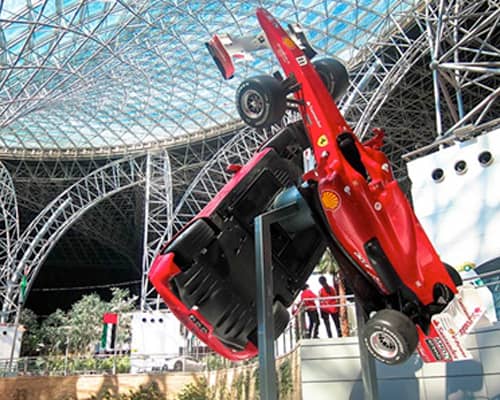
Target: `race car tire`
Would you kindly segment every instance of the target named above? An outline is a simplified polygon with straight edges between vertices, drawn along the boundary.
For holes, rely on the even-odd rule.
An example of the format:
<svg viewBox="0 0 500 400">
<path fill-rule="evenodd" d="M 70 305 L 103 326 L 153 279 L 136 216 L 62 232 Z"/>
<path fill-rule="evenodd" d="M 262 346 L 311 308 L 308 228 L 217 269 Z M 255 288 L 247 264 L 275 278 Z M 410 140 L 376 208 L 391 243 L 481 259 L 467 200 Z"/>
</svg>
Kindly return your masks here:
<svg viewBox="0 0 500 400">
<path fill-rule="evenodd" d="M 362 339 L 366 347 L 372 356 L 383 363 L 390 365 L 400 364 L 407 360 L 414 352 L 418 343 L 418 334 L 414 323 L 404 314 L 398 311 L 390 309 L 385 309 L 376 313 L 372 318 L 368 320 L 362 332 Z"/>
<path fill-rule="evenodd" d="M 346 67 L 339 60 L 332 58 L 325 58 L 312 62 L 315 68 L 329 92 L 332 98 L 337 102 L 345 93 L 349 85 L 349 76 Z"/>
<path fill-rule="evenodd" d="M 238 112 L 243 121 L 250 126 L 257 128 L 262 128 L 267 127 L 277 122 L 284 116 L 287 106 L 286 93 L 280 81 L 273 76 L 261 75 L 244 80 L 237 89 L 236 96 L 236 103 Z"/>
<path fill-rule="evenodd" d="M 215 237 L 215 233 L 205 220 L 201 219 L 197 219 L 176 237 L 173 242 L 169 244 L 163 252 L 165 254 L 172 252 L 176 263 L 182 270 L 188 269 L 192 262 L 193 258 L 206 248 Z"/>
<path fill-rule="evenodd" d="M 182 366 L 182 362 L 180 361 L 176 361 L 173 367 L 173 370 L 176 371 L 181 371 L 183 370 Z"/>
<path fill-rule="evenodd" d="M 443 263 L 450 277 L 454 283 L 457 287 L 462 285 L 463 283 L 463 281 L 459 273 L 455 268 L 450 265 L 446 263 Z"/>
</svg>

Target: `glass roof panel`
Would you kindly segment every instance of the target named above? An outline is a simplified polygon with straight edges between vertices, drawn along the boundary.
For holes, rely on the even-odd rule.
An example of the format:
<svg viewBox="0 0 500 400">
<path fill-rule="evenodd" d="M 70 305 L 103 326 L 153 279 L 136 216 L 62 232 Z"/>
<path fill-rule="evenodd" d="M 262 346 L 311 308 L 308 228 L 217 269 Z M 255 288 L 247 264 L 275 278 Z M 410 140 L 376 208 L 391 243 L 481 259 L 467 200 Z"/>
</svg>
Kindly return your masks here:
<svg viewBox="0 0 500 400">
<path fill-rule="evenodd" d="M 235 90 L 242 78 L 250 75 L 273 72 L 278 66 L 270 51 L 263 51 L 255 55 L 254 62 L 237 65 L 237 78 L 224 82 L 203 44 L 215 33 L 227 33 L 234 36 L 254 34 L 260 32 L 254 10 L 261 5 L 271 11 L 283 24 L 300 22 L 312 44 L 323 55 L 336 55 L 347 59 L 355 55 L 363 44 L 376 37 L 389 21 L 388 16 L 412 7 L 417 0 L 357 0 L 345 1 L 323 0 L 283 0 L 215 1 L 197 0 L 6 0 L 0 3 L 0 147 L 6 149 L 62 150 L 78 148 L 111 147 L 144 144 L 161 140 L 184 140 L 187 135 L 218 127 L 237 119 L 234 98 Z"/>
</svg>

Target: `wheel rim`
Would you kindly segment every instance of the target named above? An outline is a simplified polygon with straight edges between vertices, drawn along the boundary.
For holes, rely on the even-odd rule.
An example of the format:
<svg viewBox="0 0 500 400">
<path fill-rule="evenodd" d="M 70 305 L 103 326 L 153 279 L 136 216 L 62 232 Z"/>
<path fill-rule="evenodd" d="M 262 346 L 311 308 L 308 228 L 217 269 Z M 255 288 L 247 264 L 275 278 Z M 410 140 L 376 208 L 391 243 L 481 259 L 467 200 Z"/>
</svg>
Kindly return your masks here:
<svg viewBox="0 0 500 400">
<path fill-rule="evenodd" d="M 250 118 L 255 119 L 261 116 L 263 112 L 264 108 L 264 100 L 260 93 L 255 90 L 251 89 L 245 92 L 242 98 L 241 104 L 243 112 Z"/>
<path fill-rule="evenodd" d="M 369 336 L 369 342 L 371 347 L 377 354 L 386 359 L 390 359 L 395 358 L 398 352 L 398 346 L 395 338 L 385 332 L 381 331 L 376 331 Z"/>
</svg>

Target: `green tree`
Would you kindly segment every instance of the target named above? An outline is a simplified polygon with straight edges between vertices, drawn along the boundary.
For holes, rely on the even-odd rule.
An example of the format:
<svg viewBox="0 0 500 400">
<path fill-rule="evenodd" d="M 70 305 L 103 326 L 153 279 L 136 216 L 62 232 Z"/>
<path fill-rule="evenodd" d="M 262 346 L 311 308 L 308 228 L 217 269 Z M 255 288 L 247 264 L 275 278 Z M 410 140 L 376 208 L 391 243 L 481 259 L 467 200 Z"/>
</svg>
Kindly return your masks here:
<svg viewBox="0 0 500 400">
<path fill-rule="evenodd" d="M 96 294 L 87 295 L 73 305 L 67 314 L 67 318 L 66 325 L 70 327 L 70 348 L 71 352 L 79 354 L 87 354 L 94 350 L 94 345 L 99 342 L 102 330 L 102 318 L 104 313 L 109 312 L 119 313 L 119 322 L 117 340 L 118 346 L 129 340 L 131 333 L 131 318 L 130 314 L 135 308 L 137 296 L 130 296 L 128 289 L 112 288 L 112 297 L 109 303 L 104 301 Z"/>
<path fill-rule="evenodd" d="M 99 342 L 102 330 L 102 317 L 105 312 L 115 312 L 119 314 L 119 322 L 117 340 L 118 346 L 129 341 L 131 336 L 131 313 L 136 307 L 137 296 L 131 296 L 127 289 L 112 288 L 112 299 L 108 302 L 104 301 L 95 293 L 83 296 L 80 300 L 74 303 L 69 311 L 65 312 L 59 309 L 50 315 L 46 319 L 39 323 L 38 318 L 34 312 L 28 309 L 24 309 L 21 316 L 21 322 L 27 329 L 23 337 L 22 355 L 63 355 L 67 347 L 71 354 L 87 355 L 93 353 L 95 344 Z"/>
<path fill-rule="evenodd" d="M 39 343 L 41 343 L 40 332 L 40 327 L 38 321 L 38 316 L 30 309 L 26 308 L 22 310 L 20 318 L 20 323 L 24 326 L 25 330 L 22 340 L 21 351 L 21 356 L 32 356 L 36 355 Z"/>
<path fill-rule="evenodd" d="M 59 355 L 63 354 L 66 348 L 67 338 L 67 331 L 64 327 L 66 323 L 66 313 L 58 308 L 54 313 L 50 314 L 46 319 L 42 321 L 40 325 L 39 336 L 41 349 L 40 353 L 50 355 Z"/>
<path fill-rule="evenodd" d="M 339 269 L 338 265 L 330 250 L 327 248 L 323 254 L 320 260 L 315 269 L 316 272 L 323 274 L 335 274 Z"/>
<path fill-rule="evenodd" d="M 102 317 L 107 308 L 105 303 L 96 293 L 83 296 L 79 301 L 73 304 L 71 308 L 67 313 L 65 324 L 68 328 L 68 334 L 69 352 L 77 354 L 87 354 L 92 351 L 91 345 L 99 340 L 100 334 L 102 327 Z"/>
</svg>

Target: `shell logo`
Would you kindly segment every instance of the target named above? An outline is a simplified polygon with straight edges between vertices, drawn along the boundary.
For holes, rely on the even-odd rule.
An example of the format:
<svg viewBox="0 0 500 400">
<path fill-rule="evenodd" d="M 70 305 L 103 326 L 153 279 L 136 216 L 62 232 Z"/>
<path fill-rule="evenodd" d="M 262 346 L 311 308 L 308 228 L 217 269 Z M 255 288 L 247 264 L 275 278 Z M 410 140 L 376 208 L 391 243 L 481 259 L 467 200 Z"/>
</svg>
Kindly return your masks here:
<svg viewBox="0 0 500 400">
<path fill-rule="evenodd" d="M 323 191 L 321 194 L 321 201 L 325 209 L 326 209 L 334 211 L 339 208 L 340 204 L 340 197 L 337 193 L 333 191 L 327 190 L 328 191 Z"/>
<path fill-rule="evenodd" d="M 295 46 L 295 44 L 292 39 L 291 39 L 287 37 L 288 38 L 284 38 L 283 41 L 284 45 L 288 47 L 289 49 L 293 49 Z"/>
</svg>

